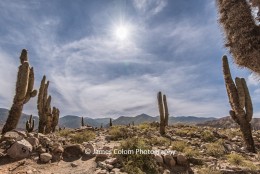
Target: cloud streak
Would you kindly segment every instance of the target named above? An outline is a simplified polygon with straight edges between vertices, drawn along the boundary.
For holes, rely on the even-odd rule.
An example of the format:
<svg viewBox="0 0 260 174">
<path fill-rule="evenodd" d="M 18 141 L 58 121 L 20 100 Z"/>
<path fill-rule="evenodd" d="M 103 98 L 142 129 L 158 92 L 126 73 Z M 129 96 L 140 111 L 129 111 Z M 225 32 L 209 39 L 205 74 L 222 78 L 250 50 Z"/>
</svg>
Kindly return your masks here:
<svg viewBox="0 0 260 174">
<path fill-rule="evenodd" d="M 227 115 L 229 107 L 221 70 L 221 55 L 225 52 L 222 47 L 221 35 L 216 22 L 216 14 L 213 3 L 204 1 L 203 6 L 190 2 L 194 9 L 190 14 L 172 14 L 166 9 L 176 8 L 182 1 L 153 0 L 149 1 L 143 0 L 130 3 L 124 14 L 125 22 L 131 26 L 131 37 L 123 42 L 114 37 L 112 29 L 116 21 L 116 15 L 108 13 L 114 7 L 96 2 L 89 3 L 85 10 L 90 14 L 79 13 L 77 24 L 81 24 L 82 28 L 80 29 L 70 24 L 66 19 L 71 18 L 70 13 L 73 9 L 68 5 L 61 6 L 69 13 L 62 13 L 57 10 L 48 11 L 47 5 L 42 2 L 31 5 L 23 2 L 23 8 L 19 8 L 14 4 L 0 3 L 0 7 L 6 7 L 0 13 L 0 25 L 6 24 L 6 31 L 0 31 L 0 35 L 5 37 L 0 42 L 1 51 L 0 58 L 0 76 L 6 81 L 0 88 L 1 108 L 10 106 L 14 91 L 14 86 L 20 49 L 25 47 L 29 50 L 30 62 L 35 69 L 36 80 L 35 85 L 38 89 L 43 73 L 50 81 L 49 93 L 53 96 L 52 105 L 59 107 L 62 115 L 71 114 L 93 117 L 116 117 L 122 115 L 132 116 L 142 113 L 153 115 L 158 115 L 156 95 L 159 90 L 166 94 L 168 99 L 170 114 L 174 116 L 181 115 L 212 116 L 218 117 Z M 37 114 L 36 103 L 36 97 L 26 105 L 24 112 Z M 255 95 L 253 99 L 257 104 L 258 86 L 249 77 L 248 82 Z M 85 5 L 83 1 L 75 7 L 78 12 Z M 99 13 L 91 13 L 91 6 L 100 9 Z M 58 7 L 59 2 L 52 2 L 50 9 Z M 240 74 L 248 77 L 247 71 Z M 16 10 L 20 16 L 13 14 Z M 12 14 L 12 20 L 7 14 Z M 66 31 L 72 31 L 66 36 Z M 237 73 L 236 67 L 231 67 Z M 87 24 L 83 25 L 84 18 Z M 42 13 L 45 9 L 48 13 Z M 8 75 L 2 75 L 7 71 Z"/>
</svg>

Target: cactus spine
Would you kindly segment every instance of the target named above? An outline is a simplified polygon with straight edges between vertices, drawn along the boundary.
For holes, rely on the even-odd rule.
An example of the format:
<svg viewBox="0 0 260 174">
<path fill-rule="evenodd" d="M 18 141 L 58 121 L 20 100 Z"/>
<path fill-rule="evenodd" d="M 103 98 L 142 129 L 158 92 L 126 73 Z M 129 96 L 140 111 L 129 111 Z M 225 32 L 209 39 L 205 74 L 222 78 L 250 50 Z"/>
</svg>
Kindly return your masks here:
<svg viewBox="0 0 260 174">
<path fill-rule="evenodd" d="M 16 88 L 16 93 L 13 100 L 13 104 L 9 112 L 9 115 L 5 124 L 2 130 L 3 134 L 16 128 L 17 125 L 19 121 L 20 117 L 22 113 L 23 105 L 27 103 L 29 100 L 37 95 L 37 90 L 33 90 L 34 82 L 34 72 L 33 67 L 30 67 L 28 60 L 27 54 L 27 50 L 23 49 L 21 53 L 20 60 L 21 66 L 20 64 L 17 77 Z"/>
<path fill-rule="evenodd" d="M 27 132 L 32 132 L 34 128 L 34 121 L 36 120 L 32 119 L 32 115 L 31 114 L 29 120 L 26 121 L 26 128 Z"/>
<path fill-rule="evenodd" d="M 111 128 L 112 126 L 112 119 L 110 117 L 110 124 L 109 124 Z"/>
<path fill-rule="evenodd" d="M 259 74 L 260 72 L 260 26 L 256 25 L 252 15 L 251 14 L 251 10 L 249 5 L 246 0 L 217 0 L 218 11 L 220 17 L 219 21 L 223 28 L 226 36 L 226 47 L 228 47 L 236 64 L 240 66 L 245 67 Z M 250 0 L 253 6 L 257 6 L 260 7 L 260 3 L 259 0 Z M 258 13 L 259 16 L 259 10 Z"/>
<path fill-rule="evenodd" d="M 223 71 L 226 88 L 232 110 L 230 110 L 230 115 L 232 118 L 240 127 L 247 150 L 254 153 L 256 152 L 253 139 L 252 134 L 251 122 L 253 114 L 253 108 L 251 99 L 249 91 L 244 78 L 238 78 L 238 76 L 235 80 L 235 84 L 234 82 L 231 75 L 228 62 L 227 56 L 223 56 L 222 60 L 223 66 Z"/>
<path fill-rule="evenodd" d="M 160 133 L 161 135 L 165 135 L 165 128 L 168 124 L 168 120 L 169 116 L 167 102 L 166 95 L 163 95 L 163 97 L 161 92 L 158 92 L 157 98 L 158 102 L 159 111 L 160 117 Z"/>
</svg>

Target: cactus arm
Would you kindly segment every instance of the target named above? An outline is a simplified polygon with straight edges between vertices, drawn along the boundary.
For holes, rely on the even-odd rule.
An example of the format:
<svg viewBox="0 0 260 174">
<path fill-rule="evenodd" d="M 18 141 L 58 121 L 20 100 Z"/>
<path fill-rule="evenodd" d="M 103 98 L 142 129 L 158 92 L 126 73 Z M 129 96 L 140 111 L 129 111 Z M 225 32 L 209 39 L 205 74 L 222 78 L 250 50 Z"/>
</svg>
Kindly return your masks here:
<svg viewBox="0 0 260 174">
<path fill-rule="evenodd" d="M 157 96 L 158 102 L 159 111 L 160 117 L 160 121 L 163 122 L 164 122 L 164 114 L 163 105 L 162 98 L 162 94 L 160 91 Z"/>
<path fill-rule="evenodd" d="M 249 122 L 251 122 L 253 114 L 253 107 L 252 102 L 248 88 L 246 82 L 244 78 L 241 79 L 242 83 L 245 93 L 245 104 L 246 116 L 246 120 Z"/>
<path fill-rule="evenodd" d="M 33 68 L 34 67 L 30 68 L 29 79 L 27 91 L 26 96 L 24 102 L 24 104 L 28 102 L 30 99 L 31 98 L 36 96 L 37 94 L 37 90 L 33 90 L 34 82 L 34 72 Z"/>
<path fill-rule="evenodd" d="M 246 0 L 217 0 L 218 11 L 219 15 L 219 21 L 223 28 L 226 38 L 227 43 L 226 45 L 229 49 L 236 64 L 240 66 L 245 67 L 259 74 L 260 72 L 260 56 L 259 52 L 260 48 L 260 27 L 255 24 L 253 17 L 251 13 L 250 5 L 248 4 Z M 258 4 L 259 6 L 259 1 Z"/>
<path fill-rule="evenodd" d="M 226 56 L 223 56 L 222 60 L 223 66 L 224 81 L 225 81 L 227 93 L 229 98 L 229 101 L 232 109 L 236 114 L 234 115 L 238 116 L 243 115 L 243 109 L 240 108 L 238 92 L 231 75 L 227 58 Z"/>
<path fill-rule="evenodd" d="M 164 107 L 165 119 L 165 126 L 168 126 L 168 122 L 169 116 L 168 108 L 166 95 L 163 95 L 163 103 Z"/>
<path fill-rule="evenodd" d="M 17 81 L 16 86 L 16 91 L 15 100 L 20 101 L 22 101 L 23 102 L 27 92 L 28 82 L 27 84 L 29 77 L 29 63 L 27 62 L 25 62 L 21 65 L 20 65 L 18 73 Z"/>
<path fill-rule="evenodd" d="M 235 80 L 236 85 L 238 94 L 240 107 L 243 108 L 245 107 L 245 93 L 241 78 L 236 77 Z"/>
</svg>

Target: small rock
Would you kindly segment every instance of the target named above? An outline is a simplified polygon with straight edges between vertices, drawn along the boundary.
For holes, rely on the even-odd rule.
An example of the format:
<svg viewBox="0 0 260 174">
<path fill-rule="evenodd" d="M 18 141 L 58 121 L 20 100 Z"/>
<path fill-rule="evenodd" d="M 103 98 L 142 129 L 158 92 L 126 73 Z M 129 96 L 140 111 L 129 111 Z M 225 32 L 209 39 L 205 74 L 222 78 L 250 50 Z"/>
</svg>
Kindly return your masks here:
<svg viewBox="0 0 260 174">
<path fill-rule="evenodd" d="M 32 150 L 32 146 L 29 142 L 24 139 L 21 140 L 16 142 L 7 150 L 7 155 L 8 155 L 12 158 L 16 159 L 20 159 L 27 158 L 30 154 Z"/>
<path fill-rule="evenodd" d="M 118 162 L 117 158 L 109 158 L 111 159 L 107 159 L 106 158 L 105 163 L 112 165 Z"/>
<path fill-rule="evenodd" d="M 162 164 L 163 163 L 163 159 L 161 155 L 156 154 L 155 157 L 154 157 L 156 162 Z"/>
<path fill-rule="evenodd" d="M 163 156 L 164 162 L 167 166 L 170 166 L 170 161 L 174 160 L 172 156 L 168 154 L 167 154 Z"/>
<path fill-rule="evenodd" d="M 77 167 L 79 165 L 74 162 L 72 163 L 71 164 L 72 167 Z"/>
<path fill-rule="evenodd" d="M 163 174 L 170 174 L 170 171 L 166 169 L 167 170 L 164 170 Z"/>
<path fill-rule="evenodd" d="M 106 168 L 110 169 L 110 170 L 114 168 L 113 165 L 107 164 L 106 163 Z"/>
<path fill-rule="evenodd" d="M 94 146 L 92 144 L 88 143 L 84 143 L 83 145 L 85 148 L 85 153 L 88 154 L 93 154 L 94 152 Z"/>
<path fill-rule="evenodd" d="M 49 162 L 52 158 L 52 155 L 48 153 L 42 153 L 41 155 L 40 153 L 40 158 L 41 162 L 45 163 Z"/>
<path fill-rule="evenodd" d="M 33 148 L 35 148 L 39 146 L 39 142 L 38 138 L 34 137 L 29 137 L 25 139 L 31 144 Z"/>
<path fill-rule="evenodd" d="M 103 169 L 106 169 L 107 165 L 106 167 L 106 163 L 102 162 L 99 161 L 97 164 L 97 166 Z"/>
<path fill-rule="evenodd" d="M 180 155 L 177 156 L 177 164 L 182 165 L 186 165 L 188 162 L 186 157 L 180 154 Z"/>
<path fill-rule="evenodd" d="M 31 170 L 29 170 L 25 173 L 28 174 L 33 174 L 33 171 Z"/>
</svg>

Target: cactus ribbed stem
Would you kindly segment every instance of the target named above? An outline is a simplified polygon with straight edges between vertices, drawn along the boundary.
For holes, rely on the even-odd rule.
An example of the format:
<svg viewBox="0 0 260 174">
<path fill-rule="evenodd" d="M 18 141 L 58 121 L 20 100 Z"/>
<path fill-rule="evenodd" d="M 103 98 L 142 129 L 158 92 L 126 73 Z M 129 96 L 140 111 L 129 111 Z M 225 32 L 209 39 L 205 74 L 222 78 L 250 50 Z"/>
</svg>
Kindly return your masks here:
<svg viewBox="0 0 260 174">
<path fill-rule="evenodd" d="M 253 139 L 252 134 L 251 122 L 253 114 L 253 108 L 251 99 L 249 91 L 244 78 L 238 78 L 238 76 L 235 80 L 236 84 L 234 82 L 231 75 L 228 63 L 228 60 L 226 56 L 223 56 L 222 60 L 223 66 L 223 71 L 227 92 L 232 110 L 230 111 L 230 115 L 235 122 L 239 124 L 247 150 L 254 153 L 256 152 Z"/>
</svg>

